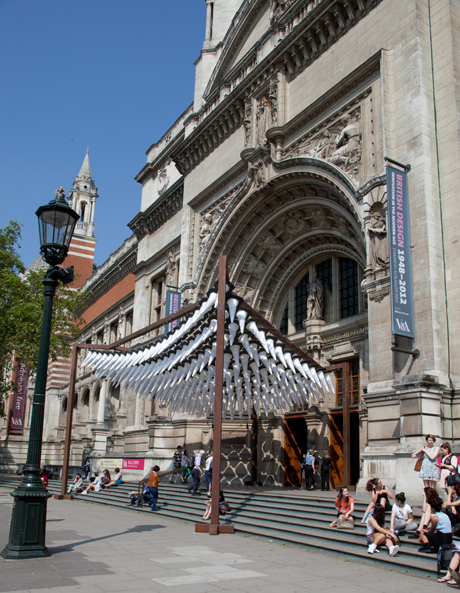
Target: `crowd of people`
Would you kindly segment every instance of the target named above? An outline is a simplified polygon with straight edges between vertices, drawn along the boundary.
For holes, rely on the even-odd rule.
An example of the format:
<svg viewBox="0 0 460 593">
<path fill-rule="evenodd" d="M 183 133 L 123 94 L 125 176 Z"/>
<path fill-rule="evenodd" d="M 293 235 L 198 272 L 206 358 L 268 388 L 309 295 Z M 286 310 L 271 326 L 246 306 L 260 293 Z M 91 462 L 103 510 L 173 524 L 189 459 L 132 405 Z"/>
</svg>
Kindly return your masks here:
<svg viewBox="0 0 460 593">
<path fill-rule="evenodd" d="M 321 491 L 330 491 L 330 472 L 332 468 L 332 460 L 328 450 L 324 450 L 319 462 L 317 458 L 318 451 L 314 450 L 309 450 L 305 455 L 304 453 L 300 461 L 301 473 L 300 478 L 301 484 L 300 489 L 311 490 L 316 489 L 316 478 L 319 472 L 321 482 Z"/>
<path fill-rule="evenodd" d="M 367 553 L 372 554 L 379 552 L 379 547 L 386 547 L 390 556 L 396 556 L 401 546 L 401 534 L 408 534 L 409 538 L 417 539 L 421 545 L 417 551 L 424 554 L 436 554 L 438 561 L 438 571 L 444 557 L 452 558 L 447 575 L 438 581 L 444 583 L 456 584 L 458 577 L 457 570 L 460 563 L 460 543 L 457 547 L 452 544 L 452 534 L 460 534 L 460 476 L 458 472 L 458 458 L 452 454 L 450 443 L 446 442 L 439 447 L 435 447 L 435 437 L 429 433 L 426 437 L 426 445 L 417 450 L 412 456 L 419 459 L 415 468 L 423 482 L 422 505 L 422 513 L 420 523 L 414 521 L 413 510 L 407 502 L 404 492 L 393 494 L 380 478 L 371 478 L 365 486 L 372 499 L 364 512 L 361 522 L 366 524 L 366 535 Z M 335 502 L 337 517 L 330 526 L 334 528 L 354 529 L 354 519 L 353 514 L 355 507 L 354 500 L 349 494 L 347 488 L 341 488 Z"/>
</svg>

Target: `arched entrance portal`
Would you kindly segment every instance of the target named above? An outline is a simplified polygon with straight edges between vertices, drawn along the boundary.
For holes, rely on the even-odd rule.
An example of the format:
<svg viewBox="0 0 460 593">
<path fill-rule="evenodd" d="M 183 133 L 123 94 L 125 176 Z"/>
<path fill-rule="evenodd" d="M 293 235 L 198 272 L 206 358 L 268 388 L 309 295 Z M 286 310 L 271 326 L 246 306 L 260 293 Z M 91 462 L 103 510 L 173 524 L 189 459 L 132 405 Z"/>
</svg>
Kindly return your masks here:
<svg viewBox="0 0 460 593">
<path fill-rule="evenodd" d="M 360 289 L 366 261 L 365 245 L 359 205 L 352 191 L 346 191 L 342 178 L 335 183 L 319 172 L 310 171 L 287 174 L 274 179 L 262 189 L 248 195 L 237 204 L 230 204 L 223 214 L 225 220 L 208 253 L 200 288 L 204 292 L 214 280 L 214 265 L 220 252 L 226 253 L 231 267 L 230 276 L 236 292 L 324 366 L 340 362 L 349 362 L 352 399 L 350 403 L 352 435 L 352 479 L 355 484 L 359 477 L 360 432 L 358 410 L 360 394 L 359 377 L 365 363 L 365 349 L 360 353 L 347 347 L 336 348 L 335 338 L 358 327 L 365 339 L 363 327 L 367 325 L 366 301 Z M 319 463 L 324 449 L 330 451 L 333 462 L 332 478 L 334 487 L 343 480 L 342 404 L 339 390 L 335 396 L 325 394 L 320 400 L 279 420 L 267 419 L 266 428 L 259 422 L 258 435 L 258 474 L 268 474 L 261 451 L 273 455 L 281 469 L 276 482 L 293 486 L 300 486 L 300 459 L 310 449 L 316 450 Z M 312 292 L 321 296 L 312 301 Z"/>
</svg>

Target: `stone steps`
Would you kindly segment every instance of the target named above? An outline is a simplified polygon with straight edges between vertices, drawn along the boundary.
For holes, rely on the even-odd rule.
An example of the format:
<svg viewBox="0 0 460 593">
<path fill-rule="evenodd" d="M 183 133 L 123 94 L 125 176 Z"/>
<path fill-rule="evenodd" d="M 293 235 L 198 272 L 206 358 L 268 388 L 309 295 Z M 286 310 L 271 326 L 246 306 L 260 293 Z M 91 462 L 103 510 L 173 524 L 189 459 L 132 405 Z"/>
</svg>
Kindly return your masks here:
<svg viewBox="0 0 460 593">
<path fill-rule="evenodd" d="M 305 495 L 296 495 L 285 490 L 276 491 L 270 490 L 246 491 L 225 486 L 225 496 L 231 507 L 232 511 L 221 517 L 221 523 L 232 523 L 236 531 L 249 536 L 253 536 L 334 554 L 420 574 L 436 576 L 436 557 L 432 555 L 423 555 L 418 552 L 419 542 L 403 536 L 401 549 L 396 557 L 390 558 L 385 549 L 372 555 L 367 554 L 367 546 L 365 540 L 366 526 L 357 522 L 353 531 L 344 530 L 340 531 L 328 527 L 336 515 L 333 503 L 333 496 L 309 493 Z M 206 496 L 191 497 L 185 486 L 167 484 L 161 485 L 157 515 L 192 523 L 201 522 L 205 506 Z M 133 490 L 137 490 L 137 483 L 128 483 L 96 493 L 75 496 L 74 500 L 102 504 L 135 512 L 151 513 L 149 506 L 132 508 L 129 504 L 128 493 Z M 19 483 L 19 478 L 11 476 L 0 476 L 0 486 L 13 488 Z M 60 492 L 60 481 L 50 481 L 48 490 L 53 494 Z M 357 519 L 361 517 L 367 505 L 358 501 L 355 505 Z"/>
</svg>

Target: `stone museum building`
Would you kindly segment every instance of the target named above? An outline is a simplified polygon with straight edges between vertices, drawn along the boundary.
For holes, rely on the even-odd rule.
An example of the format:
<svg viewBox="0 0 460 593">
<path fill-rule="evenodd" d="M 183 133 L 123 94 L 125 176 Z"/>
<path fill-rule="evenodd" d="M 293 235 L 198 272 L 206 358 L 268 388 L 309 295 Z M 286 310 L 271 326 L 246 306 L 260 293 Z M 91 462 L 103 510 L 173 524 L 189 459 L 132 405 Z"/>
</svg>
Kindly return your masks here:
<svg viewBox="0 0 460 593">
<path fill-rule="evenodd" d="M 167 291 L 180 292 L 182 306 L 200 300 L 216 281 L 219 255 L 227 254 L 234 291 L 323 366 L 347 362 L 350 378 L 351 483 L 361 489 L 369 477 L 381 477 L 389 487 L 415 494 L 421 486 L 411 455 L 423 442 L 427 432 L 452 442 L 455 453 L 460 432 L 458 397 L 460 361 L 455 354 L 460 346 L 460 218 L 459 209 L 460 5 L 452 0 L 207 0 L 204 44 L 196 64 L 194 100 L 159 139 L 153 137 L 145 160 L 139 159 L 140 211 L 127 225 L 133 234 L 92 274 L 91 270 L 99 220 L 95 212 L 98 196 L 87 156 L 70 192 L 70 204 L 82 215 L 69 256 L 91 293 L 80 342 L 107 345 L 164 317 Z M 83 456 L 90 456 L 95 467 L 125 462 L 124 476 L 135 479 L 155 463 L 166 470 L 178 443 L 191 451 L 212 449 L 212 418 L 176 414 L 95 376 L 83 366 L 79 365 L 72 438 L 72 466 L 81 466 Z M 343 418 L 342 379 L 336 376 L 336 392 L 294 413 L 223 421 L 224 480 L 240 484 L 250 480 L 252 459 L 260 482 L 267 485 L 299 486 L 299 458 L 309 449 L 331 451 L 334 486 L 343 481 Z M 386 157 L 407 167 L 412 274 L 414 338 L 395 335 L 392 327 Z M 47 395 L 44 462 L 62 466 L 69 377 L 53 368 Z M 17 434 L 2 423 L 0 461 L 4 470 L 24 460 L 28 433 Z M 129 344 L 136 348 L 153 341 L 162 333 L 158 330 Z"/>
</svg>

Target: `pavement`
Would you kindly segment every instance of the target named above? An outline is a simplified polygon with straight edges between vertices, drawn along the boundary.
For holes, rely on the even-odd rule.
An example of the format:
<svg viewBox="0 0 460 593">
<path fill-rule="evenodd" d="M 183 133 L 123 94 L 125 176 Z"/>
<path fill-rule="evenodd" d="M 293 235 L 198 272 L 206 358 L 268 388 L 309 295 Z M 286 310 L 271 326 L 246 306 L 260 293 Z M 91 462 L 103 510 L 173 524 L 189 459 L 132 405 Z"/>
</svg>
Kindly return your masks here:
<svg viewBox="0 0 460 593">
<path fill-rule="evenodd" d="M 59 501 L 49 499 L 46 543 L 53 556 L 38 560 L 0 560 L 0 592 L 33 593 L 88 593 L 128 591 L 139 593 L 217 593 L 223 591 L 230 593 L 293 593 L 337 589 L 342 593 L 406 593 L 410 590 L 425 593 L 436 587 L 441 591 L 447 585 L 437 585 L 432 577 L 423 577 L 358 561 L 238 534 L 213 536 L 194 532 L 194 525 L 161 517 L 153 513 L 138 513 L 78 501 Z M 12 509 L 12 498 L 6 488 L 0 488 L 0 549 L 7 543 Z"/>
</svg>

